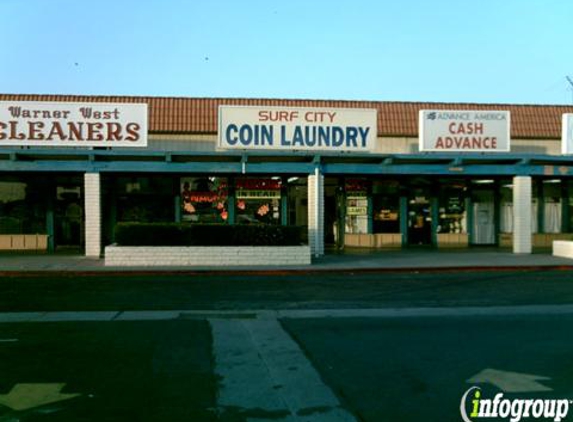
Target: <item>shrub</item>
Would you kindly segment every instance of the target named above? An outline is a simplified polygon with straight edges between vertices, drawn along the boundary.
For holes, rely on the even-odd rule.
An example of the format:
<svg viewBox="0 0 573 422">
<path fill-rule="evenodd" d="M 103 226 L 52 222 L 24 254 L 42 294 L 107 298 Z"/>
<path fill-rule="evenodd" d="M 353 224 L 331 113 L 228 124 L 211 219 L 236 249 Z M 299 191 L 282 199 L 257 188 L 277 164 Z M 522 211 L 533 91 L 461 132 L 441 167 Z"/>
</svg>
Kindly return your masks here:
<svg viewBox="0 0 573 422">
<path fill-rule="evenodd" d="M 299 226 L 281 226 L 256 224 L 242 225 L 171 223 L 118 223 L 115 230 L 116 244 L 124 246 L 239 246 L 243 245 L 256 246 L 294 246 L 302 244 L 306 238 L 304 228 Z"/>
</svg>

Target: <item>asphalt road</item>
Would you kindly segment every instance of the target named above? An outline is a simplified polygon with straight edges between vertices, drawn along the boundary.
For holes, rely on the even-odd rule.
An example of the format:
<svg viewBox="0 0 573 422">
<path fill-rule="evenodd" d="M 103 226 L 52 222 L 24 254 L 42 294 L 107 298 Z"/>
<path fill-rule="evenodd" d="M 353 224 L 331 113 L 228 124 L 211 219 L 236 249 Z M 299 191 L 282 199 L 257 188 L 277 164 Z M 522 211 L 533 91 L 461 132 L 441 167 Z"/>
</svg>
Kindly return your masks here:
<svg viewBox="0 0 573 422">
<path fill-rule="evenodd" d="M 107 275 L 58 274 L 5 276 L 0 278 L 0 312 L 15 311 L 147 310 L 190 309 L 300 309 L 410 307 L 477 306 L 573 303 L 573 271 L 473 271 L 461 272 L 357 274 L 257 275 L 148 275 Z"/>
<path fill-rule="evenodd" d="M 501 391 L 510 399 L 573 399 L 573 342 L 570 335 L 573 313 L 558 315 L 500 315 L 388 318 L 379 317 L 301 318 L 282 319 L 282 325 L 263 316 L 244 319 L 141 321 L 0 323 L 0 421 L 195 421 L 247 422 L 252 420 L 272 422 L 318 422 L 351 421 L 369 422 L 460 421 L 460 402 L 470 387 L 479 387 L 483 398 L 492 398 Z"/>
<path fill-rule="evenodd" d="M 0 324 L 0 421 L 56 421 L 60 422 L 95 421 L 100 422 L 115 421 L 217 421 L 214 412 L 216 388 L 211 351 L 211 338 L 209 326 L 205 321 L 179 321 L 141 322 L 65 322 L 38 324 Z"/>
<path fill-rule="evenodd" d="M 515 377 L 525 383 L 524 392 L 504 392 L 507 398 L 539 399 L 558 398 L 573 399 L 573 342 L 571 337 L 572 315 L 558 316 L 411 318 L 402 319 L 358 318 L 285 320 L 283 324 L 305 351 L 326 382 L 362 422 L 405 421 L 461 421 L 460 410 L 462 395 L 472 386 L 480 386 L 482 398 L 491 398 L 504 390 L 488 382 L 480 383 L 466 381 L 489 368 L 489 377 L 504 387 L 511 384 Z M 539 375 L 531 384 L 522 374 Z"/>
<path fill-rule="evenodd" d="M 175 319 L 162 321 L 73 322 L 79 314 L 70 314 L 68 322 L 0 323 L 0 422 L 33 421 L 195 421 L 247 422 L 249 418 L 278 421 L 329 422 L 334 420 L 370 422 L 435 420 L 460 421 L 460 399 L 471 386 L 480 387 L 483 398 L 493 398 L 500 390 L 511 399 L 573 398 L 573 342 L 570 337 L 573 313 L 517 315 L 494 313 L 493 306 L 573 304 L 573 274 L 567 271 L 487 272 L 312 275 L 241 276 L 177 275 L 25 276 L 0 278 L 0 311 L 207 310 L 329 309 L 348 310 L 356 309 L 483 306 L 485 310 L 478 315 L 423 316 L 410 313 L 410 317 L 354 317 L 292 318 L 277 324 L 270 313 L 222 314 L 223 322 L 215 324 L 191 313 L 173 313 Z M 249 391 L 259 392 L 266 402 L 255 400 Z"/>
</svg>

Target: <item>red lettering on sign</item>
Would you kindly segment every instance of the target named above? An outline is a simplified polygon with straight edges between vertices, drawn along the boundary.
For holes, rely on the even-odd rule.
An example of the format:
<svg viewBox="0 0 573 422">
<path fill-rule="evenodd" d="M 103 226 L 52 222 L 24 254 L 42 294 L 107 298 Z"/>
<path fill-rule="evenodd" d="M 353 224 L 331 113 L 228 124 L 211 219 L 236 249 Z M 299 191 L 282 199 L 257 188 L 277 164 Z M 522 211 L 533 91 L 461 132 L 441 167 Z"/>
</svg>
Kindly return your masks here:
<svg viewBox="0 0 573 422">
<path fill-rule="evenodd" d="M 451 122 L 448 128 L 450 133 L 455 135 L 456 134 L 466 134 L 470 135 L 475 134 L 483 134 L 483 123 L 475 123 L 471 122 L 467 123 L 461 123 Z"/>
<path fill-rule="evenodd" d="M 104 125 L 101 123 L 87 123 L 88 130 L 88 134 L 87 139 L 90 140 L 95 140 L 100 141 L 104 139 L 104 136 L 99 132 L 103 129 Z"/>
<path fill-rule="evenodd" d="M 60 141 L 61 140 L 65 140 L 67 139 L 59 122 L 54 122 L 47 138 L 46 139 L 52 141 L 50 140 L 54 140 L 54 136 L 56 136 L 56 134 Z"/>
<path fill-rule="evenodd" d="M 32 140 L 42 140 L 45 138 L 41 130 L 44 126 L 44 123 L 40 122 L 28 122 L 29 132 L 29 139 Z"/>
<path fill-rule="evenodd" d="M 435 149 L 453 149 L 457 150 L 468 149 L 475 149 L 479 150 L 484 149 L 497 149 L 497 137 L 461 136 L 455 136 L 451 137 L 447 136 L 448 137 L 438 137 L 435 144 Z"/>
<path fill-rule="evenodd" d="M 114 140 L 119 141 L 122 139 L 121 132 L 122 126 L 118 123 L 107 123 L 107 132 L 108 132 L 106 140 L 108 141 L 112 141 Z"/>
<path fill-rule="evenodd" d="M 282 110 L 278 111 L 268 110 L 262 110 L 258 112 L 258 117 L 259 121 L 269 121 L 278 122 L 285 121 L 290 122 L 296 120 L 299 116 L 298 111 L 290 111 Z"/>
<path fill-rule="evenodd" d="M 134 142 L 139 140 L 140 138 L 140 132 L 139 134 L 140 129 L 141 129 L 139 124 L 135 123 L 130 123 L 126 125 L 126 131 L 129 135 L 125 137 L 125 140 Z"/>
</svg>

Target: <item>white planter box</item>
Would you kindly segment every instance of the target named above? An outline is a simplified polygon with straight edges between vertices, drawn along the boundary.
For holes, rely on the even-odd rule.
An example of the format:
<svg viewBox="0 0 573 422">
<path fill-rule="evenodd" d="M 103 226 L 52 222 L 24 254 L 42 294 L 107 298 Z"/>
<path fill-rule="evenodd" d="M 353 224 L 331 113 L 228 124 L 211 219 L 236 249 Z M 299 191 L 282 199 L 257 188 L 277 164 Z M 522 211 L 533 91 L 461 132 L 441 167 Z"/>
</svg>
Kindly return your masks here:
<svg viewBox="0 0 573 422">
<path fill-rule="evenodd" d="M 566 258 L 573 258 L 573 241 L 555 240 L 557 241 L 553 241 L 553 256 L 561 257 Z"/>
<path fill-rule="evenodd" d="M 215 266 L 219 267 L 236 266 L 272 266 L 309 265 L 311 261 L 311 252 L 309 246 L 195 246 L 188 247 L 170 246 L 118 246 L 113 245 L 105 247 L 105 266 Z"/>
</svg>

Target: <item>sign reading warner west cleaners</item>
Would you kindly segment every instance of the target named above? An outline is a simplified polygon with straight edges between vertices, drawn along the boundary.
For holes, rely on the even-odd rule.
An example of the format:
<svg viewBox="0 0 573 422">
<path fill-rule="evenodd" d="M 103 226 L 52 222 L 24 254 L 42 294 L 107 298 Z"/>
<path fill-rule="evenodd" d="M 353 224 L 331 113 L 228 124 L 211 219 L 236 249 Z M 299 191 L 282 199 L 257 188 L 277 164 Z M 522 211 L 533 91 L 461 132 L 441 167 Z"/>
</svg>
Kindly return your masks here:
<svg viewBox="0 0 573 422">
<path fill-rule="evenodd" d="M 219 117 L 218 147 L 224 149 L 275 150 L 305 150 L 369 152 L 374 150 L 377 134 L 377 110 L 372 109 L 309 108 L 249 106 L 219 106 Z"/>
<path fill-rule="evenodd" d="M 419 117 L 419 145 L 420 151 L 459 152 L 506 152 L 510 150 L 510 111 L 494 111 L 444 110 L 420 110 Z"/>
<path fill-rule="evenodd" d="M 147 147 L 147 104 L 84 103 L 8 101 L 10 102 L 0 102 L 0 146 L 26 146 L 83 147 Z"/>
</svg>

